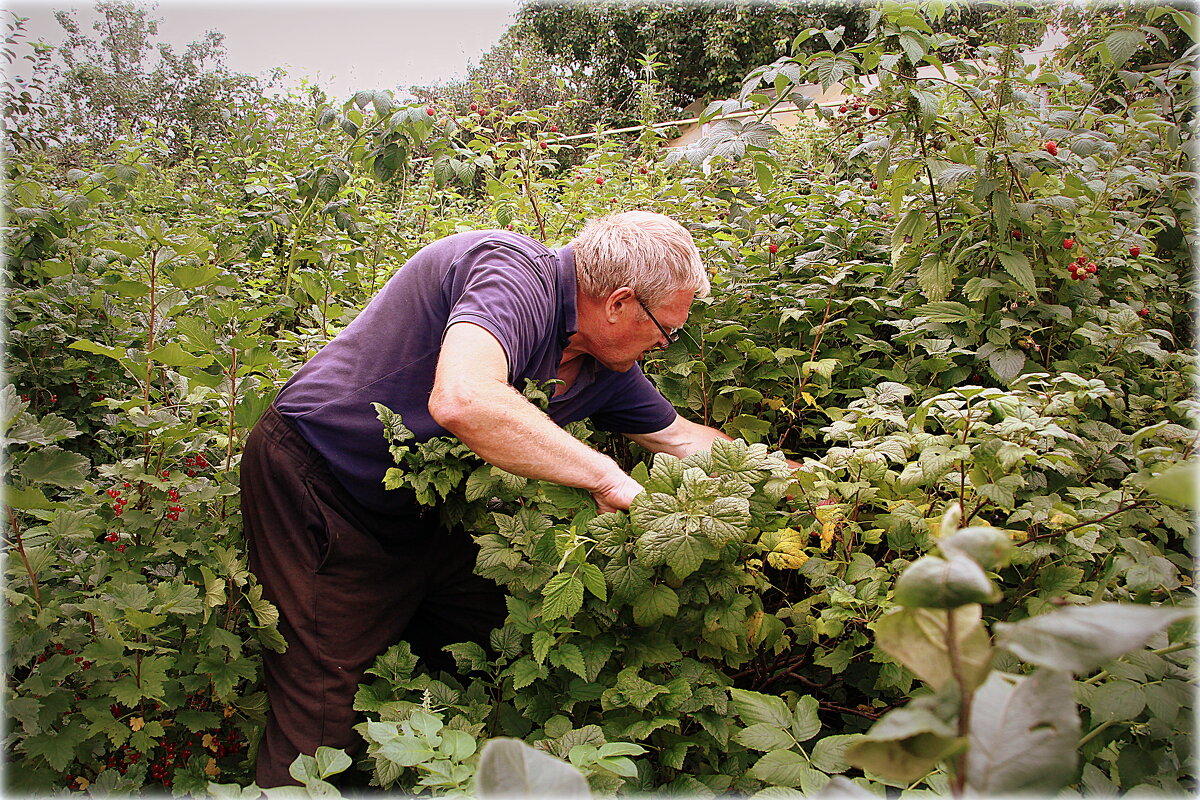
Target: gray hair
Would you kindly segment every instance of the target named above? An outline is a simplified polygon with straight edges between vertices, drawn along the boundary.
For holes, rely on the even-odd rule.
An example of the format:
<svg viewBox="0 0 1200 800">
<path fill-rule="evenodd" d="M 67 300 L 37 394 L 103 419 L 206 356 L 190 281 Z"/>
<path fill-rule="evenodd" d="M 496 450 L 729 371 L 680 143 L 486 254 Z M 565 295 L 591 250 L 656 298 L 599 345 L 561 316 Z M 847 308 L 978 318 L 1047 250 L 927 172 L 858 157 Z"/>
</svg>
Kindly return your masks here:
<svg viewBox="0 0 1200 800">
<path fill-rule="evenodd" d="M 627 211 L 590 220 L 569 244 L 573 249 L 579 285 L 587 296 L 599 298 L 622 286 L 632 287 L 644 304 L 653 305 L 674 292 L 690 289 L 699 297 L 707 296 L 710 290 L 709 279 L 691 234 L 679 223 L 665 215 L 643 211 Z"/>
</svg>

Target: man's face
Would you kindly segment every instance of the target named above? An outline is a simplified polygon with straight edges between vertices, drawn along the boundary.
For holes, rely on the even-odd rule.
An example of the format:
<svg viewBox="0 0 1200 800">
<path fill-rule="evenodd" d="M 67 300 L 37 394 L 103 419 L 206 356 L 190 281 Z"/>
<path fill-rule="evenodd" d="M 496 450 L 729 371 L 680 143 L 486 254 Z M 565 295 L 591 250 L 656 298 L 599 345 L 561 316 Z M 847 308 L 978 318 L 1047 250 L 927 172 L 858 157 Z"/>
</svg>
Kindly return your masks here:
<svg viewBox="0 0 1200 800">
<path fill-rule="evenodd" d="M 667 344 L 659 325 L 671 332 L 681 328 L 686 322 L 694 294 L 691 290 L 682 290 L 669 295 L 659 302 L 642 306 L 633 290 L 624 287 L 613 292 L 607 299 L 605 325 L 588 335 L 589 351 L 603 366 L 618 372 L 627 371 L 650 351 Z"/>
</svg>

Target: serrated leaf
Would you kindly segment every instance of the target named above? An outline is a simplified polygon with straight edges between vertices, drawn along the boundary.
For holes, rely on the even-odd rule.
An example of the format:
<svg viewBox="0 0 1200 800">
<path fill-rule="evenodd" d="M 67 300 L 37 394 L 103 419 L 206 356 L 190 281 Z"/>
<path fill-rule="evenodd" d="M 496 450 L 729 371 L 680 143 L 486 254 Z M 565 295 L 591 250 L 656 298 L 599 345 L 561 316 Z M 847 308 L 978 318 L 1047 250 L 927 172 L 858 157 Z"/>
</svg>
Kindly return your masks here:
<svg viewBox="0 0 1200 800">
<path fill-rule="evenodd" d="M 798 742 L 805 742 L 817 735 L 822 727 L 818 715 L 818 701 L 812 696 L 806 695 L 799 698 L 792 712 L 791 732 Z"/>
<path fill-rule="evenodd" d="M 796 744 L 795 739 L 785 730 L 775 726 L 763 723 L 756 723 L 738 732 L 733 738 L 740 744 L 751 749 L 763 752 L 769 752 L 773 750 L 790 748 Z"/>
<path fill-rule="evenodd" d="M 547 621 L 555 618 L 562 617 L 569 619 L 579 612 L 582 606 L 584 591 L 584 582 L 573 574 L 559 573 L 548 581 L 543 589 L 543 616 Z"/>
<path fill-rule="evenodd" d="M 679 608 L 679 599 L 674 590 L 664 584 L 656 584 L 646 588 L 636 596 L 633 602 L 633 616 L 636 623 L 644 627 L 652 625 L 664 617 L 677 615 Z"/>
<path fill-rule="evenodd" d="M 811 757 L 813 766 L 824 773 L 840 773 L 849 769 L 850 765 L 845 756 L 846 749 L 855 741 L 860 738 L 860 734 L 838 734 L 822 737 L 812 746 Z"/>
<path fill-rule="evenodd" d="M 70 452 L 53 445 L 29 453 L 19 467 L 21 476 L 28 482 L 38 484 L 49 484 L 66 488 L 79 488 L 84 484 L 86 471 L 90 465 L 88 459 L 76 453 Z"/>
<path fill-rule="evenodd" d="M 783 729 L 789 728 L 793 720 L 792 713 L 782 698 L 757 692 L 735 688 L 729 690 L 734 712 L 749 725 L 764 724 Z"/>
<path fill-rule="evenodd" d="M 793 750 L 774 750 L 760 758 L 749 771 L 750 775 L 770 785 L 792 787 L 801 787 L 807 783 L 816 783 L 823 777 L 812 768 L 803 756 Z"/>
<path fill-rule="evenodd" d="M 998 251 L 997 256 L 1004 270 L 1026 291 L 1032 294 L 1037 292 L 1035 278 L 1027 256 L 1020 252 Z"/>
<path fill-rule="evenodd" d="M 1026 362 L 1026 356 L 1020 349 L 1000 349 L 992 352 L 988 357 L 989 366 L 998 379 L 1006 383 L 1011 381 L 1021 374 Z"/>
<path fill-rule="evenodd" d="M 602 601 L 607 601 L 607 586 L 604 574 L 598 566 L 589 562 L 580 565 L 577 572 L 586 590 Z"/>
<path fill-rule="evenodd" d="M 945 300 L 953 287 L 953 282 L 956 275 L 956 271 L 951 262 L 943 257 L 939 251 L 928 254 L 921 260 L 917 275 L 918 282 L 929 301 L 934 302 Z"/>
<path fill-rule="evenodd" d="M 588 675 L 583 655 L 579 647 L 570 643 L 563 643 L 550 652 L 550 662 L 566 669 L 586 680 Z"/>
</svg>

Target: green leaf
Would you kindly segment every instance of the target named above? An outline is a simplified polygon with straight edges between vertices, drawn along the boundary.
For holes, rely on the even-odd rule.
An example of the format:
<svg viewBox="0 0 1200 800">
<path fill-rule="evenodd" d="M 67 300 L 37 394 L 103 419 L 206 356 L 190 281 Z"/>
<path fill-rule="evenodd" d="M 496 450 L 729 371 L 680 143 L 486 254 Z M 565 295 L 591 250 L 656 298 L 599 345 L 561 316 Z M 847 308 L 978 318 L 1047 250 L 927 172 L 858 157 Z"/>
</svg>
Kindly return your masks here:
<svg viewBox="0 0 1200 800">
<path fill-rule="evenodd" d="M 1177 620 L 1191 617 L 1190 609 L 1117 603 L 1097 603 L 1090 605 L 1060 608 L 1045 614 L 1014 623 L 998 623 L 994 626 L 997 638 L 997 646 L 1008 650 L 1026 661 L 1046 668 L 1079 674 L 1088 672 L 1115 658 L 1144 646 L 1158 632 Z"/>
<path fill-rule="evenodd" d="M 52 768 L 61 772 L 74 760 L 77 746 L 88 738 L 89 732 L 85 725 L 67 725 L 58 731 L 51 731 L 26 738 L 20 747 L 28 754 L 45 758 Z"/>
<path fill-rule="evenodd" d="M 216 265 L 209 263 L 202 263 L 198 264 L 182 264 L 170 272 L 169 279 L 173 285 L 183 289 L 188 289 L 211 284 L 220 277 L 220 270 Z"/>
<path fill-rule="evenodd" d="M 778 727 L 764 723 L 756 723 L 738 732 L 733 738 L 745 747 L 763 752 L 790 748 L 796 744 L 796 740 L 786 731 Z"/>
<path fill-rule="evenodd" d="M 545 678 L 547 674 L 546 668 L 527 657 L 514 662 L 509 671 L 513 678 L 513 689 L 519 691 L 537 680 Z"/>
<path fill-rule="evenodd" d="M 53 503 L 47 499 L 44 493 L 33 487 L 20 488 L 4 485 L 3 502 L 11 508 L 20 510 L 49 509 L 60 507 L 61 504 Z"/>
<path fill-rule="evenodd" d="M 1146 695 L 1142 685 L 1129 680 L 1113 680 L 1101 684 L 1094 689 L 1087 701 L 1087 706 L 1091 710 L 1093 722 L 1123 722 L 1135 720 L 1146 707 Z"/>
<path fill-rule="evenodd" d="M 953 616 L 959 674 L 970 687 L 978 686 L 986 674 L 991 658 L 991 649 L 987 632 L 981 621 L 982 607 L 977 604 L 969 604 L 954 609 L 896 608 L 880 619 L 875 626 L 877 645 L 936 690 L 953 680 L 955 667 L 950 651 L 949 619 Z"/>
<path fill-rule="evenodd" d="M 822 737 L 812 746 L 811 757 L 813 766 L 824 773 L 840 773 L 849 769 L 850 765 L 845 756 L 846 749 L 861 736 L 859 734 L 838 734 Z"/>
<path fill-rule="evenodd" d="M 782 729 L 789 729 L 793 721 L 793 716 L 785 701 L 781 697 L 731 687 L 729 691 L 735 713 L 748 725 L 763 724 Z"/>
<path fill-rule="evenodd" d="M 537 630 L 532 634 L 531 645 L 531 654 L 533 658 L 539 665 L 543 664 L 550 651 L 555 641 L 555 636 L 549 632 L 544 630 Z"/>
<path fill-rule="evenodd" d="M 465 672 L 478 671 L 486 671 L 488 664 L 487 652 L 476 642 L 466 642 L 448 645 L 443 649 L 451 654 L 460 670 Z"/>
<path fill-rule="evenodd" d="M 584 583 L 573 574 L 559 573 L 548 581 L 543 589 L 543 615 L 546 620 L 562 617 L 569 619 L 579 612 L 582 606 L 584 591 Z"/>
<path fill-rule="evenodd" d="M 86 353 L 94 353 L 97 355 L 106 355 L 111 359 L 115 359 L 119 361 L 125 357 L 125 348 L 116 348 L 95 342 L 89 342 L 81 338 L 79 342 L 73 342 L 66 346 L 74 350 L 82 350 Z"/>
<path fill-rule="evenodd" d="M 323 779 L 335 774 L 341 773 L 350 767 L 353 760 L 342 750 L 326 746 L 320 746 L 314 753 L 318 776 Z"/>
<path fill-rule="evenodd" d="M 1021 374 L 1026 362 L 1026 355 L 1019 349 L 998 349 L 989 354 L 988 359 L 989 367 L 999 380 L 1006 383 L 1011 381 Z"/>
<path fill-rule="evenodd" d="M 816 782 L 820 775 L 809 764 L 806 758 L 793 750 L 774 750 L 761 757 L 749 771 L 750 775 L 768 784 L 776 786 L 797 787 L 809 782 Z"/>
<path fill-rule="evenodd" d="M 963 555 L 951 554 L 949 558 L 943 559 L 933 556 L 924 556 L 908 566 L 897 580 L 894 595 L 896 602 L 909 607 L 951 608 L 972 603 L 990 603 L 999 600 L 1000 594 L 979 565 L 972 559 Z"/>
<path fill-rule="evenodd" d="M 1027 256 L 1021 252 L 998 251 L 997 255 L 1004 270 L 1027 292 L 1036 293 L 1036 281 Z"/>
<path fill-rule="evenodd" d="M 953 282 L 957 272 L 953 264 L 938 252 L 928 253 L 921 261 L 917 275 L 918 283 L 929 301 L 936 302 L 945 300 L 953 287 Z"/>
<path fill-rule="evenodd" d="M 1146 45 L 1146 35 L 1142 30 L 1135 28 L 1121 28 L 1109 34 L 1097 49 L 1105 63 L 1113 68 L 1120 68 L 1140 49 Z"/>
<path fill-rule="evenodd" d="M 961 749 L 963 742 L 958 738 L 954 722 L 958 712 L 958 700 L 951 692 L 917 697 L 907 705 L 890 711 L 878 720 L 867 733 L 848 745 L 844 754 L 849 763 L 891 780 L 912 783 L 927 775 L 939 762 Z"/>
<path fill-rule="evenodd" d="M 822 727 L 818 715 L 818 701 L 814 697 L 806 695 L 799 698 L 792 713 L 791 732 L 798 742 L 805 742 L 817 735 Z"/>
<path fill-rule="evenodd" d="M 599 567 L 592 563 L 585 563 L 580 565 L 577 574 L 581 577 L 584 587 L 594 596 L 603 601 L 607 601 L 607 585 L 605 579 L 604 574 Z"/>
<path fill-rule="evenodd" d="M 634 600 L 632 609 L 634 620 L 637 624 L 644 627 L 652 625 L 664 617 L 677 615 L 679 608 L 679 599 L 675 591 L 665 584 L 655 584 L 644 589 Z"/>
<path fill-rule="evenodd" d="M 955 301 L 938 302 L 928 303 L 919 307 L 915 310 L 916 314 L 926 318 L 933 322 L 946 323 L 957 322 L 972 319 L 976 313 L 963 304 Z"/>
<path fill-rule="evenodd" d="M 655 697 L 669 692 L 668 688 L 648 681 L 637 674 L 637 668 L 627 667 L 618 673 L 616 688 L 626 699 L 628 703 L 643 711 Z"/>
<path fill-rule="evenodd" d="M 56 446 L 49 446 L 30 453 L 20 465 L 20 474 L 27 482 L 53 485 L 68 488 L 81 488 L 85 481 L 85 472 L 90 464 L 85 457 L 62 449 Z"/>
<path fill-rule="evenodd" d="M 399 735 L 384 742 L 376 751 L 375 756 L 386 760 L 403 767 L 410 767 L 430 761 L 437 756 L 426 740 L 417 736 L 405 735 Z"/>
<path fill-rule="evenodd" d="M 207 366 L 213 362 L 213 356 L 207 354 L 201 355 L 194 355 L 183 350 L 178 342 L 171 342 L 166 345 L 156 348 L 148 353 L 148 359 L 166 366 L 177 368 L 181 367 L 202 368 Z"/>
<path fill-rule="evenodd" d="M 478 745 L 476 739 L 468 733 L 460 730 L 452 729 L 446 729 L 441 732 L 442 742 L 439 749 L 450 758 L 457 761 L 462 761 L 469 758 L 475 754 Z"/>
<path fill-rule="evenodd" d="M 1200 464 L 1194 460 L 1174 465 L 1149 480 L 1145 485 L 1147 490 L 1163 501 L 1179 507 L 1193 509 L 1197 507 L 1197 486 L 1200 481 Z"/>
<path fill-rule="evenodd" d="M 612 586 L 613 592 L 612 598 L 613 602 L 627 602 L 635 599 L 649 586 L 654 574 L 652 569 L 636 561 L 624 562 L 616 560 L 605 567 L 604 572 L 607 582 Z"/>
<path fill-rule="evenodd" d="M 968 786 L 972 791 L 991 796 L 1021 793 L 1054 793 L 1075 777 L 1077 758 L 1076 745 L 1080 736 L 1080 719 L 1073 700 L 1071 678 L 1067 672 L 1039 668 L 1031 676 L 1021 676 L 994 672 L 975 694 L 970 716 L 970 747 L 967 754 L 966 771 Z"/>
<path fill-rule="evenodd" d="M 957 522 L 952 525 L 944 520 L 942 524 L 943 530 L 952 530 L 953 532 L 943 536 L 937 540 L 938 547 L 947 555 L 960 554 L 968 556 L 985 569 L 994 570 L 1007 565 L 1014 549 L 1010 536 L 1000 529 L 984 526 L 976 526 L 955 530 Z M 951 517 L 949 508 L 947 518 Z"/>
<path fill-rule="evenodd" d="M 551 663 L 567 669 L 587 681 L 587 671 L 583 655 L 579 647 L 571 643 L 563 643 L 549 653 Z"/>
</svg>

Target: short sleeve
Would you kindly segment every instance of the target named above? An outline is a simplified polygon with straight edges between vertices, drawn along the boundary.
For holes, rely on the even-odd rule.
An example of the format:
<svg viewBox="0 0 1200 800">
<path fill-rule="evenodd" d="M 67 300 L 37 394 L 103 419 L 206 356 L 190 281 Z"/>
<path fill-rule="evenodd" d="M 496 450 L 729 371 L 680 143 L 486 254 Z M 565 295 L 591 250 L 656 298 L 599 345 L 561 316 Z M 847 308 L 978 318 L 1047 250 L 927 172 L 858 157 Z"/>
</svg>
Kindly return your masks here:
<svg viewBox="0 0 1200 800">
<path fill-rule="evenodd" d="M 523 374 L 538 361 L 548 337 L 552 336 L 557 314 L 553 273 L 537 260 L 506 246 L 494 244 L 472 250 L 463 257 L 471 260 L 450 271 L 449 299 L 450 311 L 445 328 L 458 322 L 471 322 L 489 331 L 500 343 L 506 353 L 510 381 Z"/>
<path fill-rule="evenodd" d="M 589 415 L 593 425 L 602 430 L 625 434 L 653 433 L 664 429 L 674 422 L 677 415 L 676 409 L 651 383 L 642 372 L 639 365 L 623 373 L 614 373 L 603 405 Z"/>
</svg>

